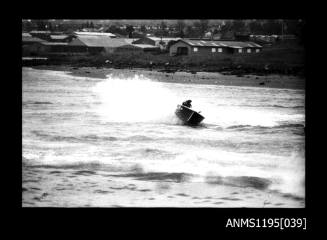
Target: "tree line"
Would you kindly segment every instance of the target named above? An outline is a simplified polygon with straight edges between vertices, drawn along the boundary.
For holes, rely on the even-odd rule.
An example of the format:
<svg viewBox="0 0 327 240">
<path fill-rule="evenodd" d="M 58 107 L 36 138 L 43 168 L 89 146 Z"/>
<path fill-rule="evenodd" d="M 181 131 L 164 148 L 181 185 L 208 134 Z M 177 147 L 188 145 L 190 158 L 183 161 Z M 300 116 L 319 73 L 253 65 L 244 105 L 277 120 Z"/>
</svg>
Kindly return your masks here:
<svg viewBox="0 0 327 240">
<path fill-rule="evenodd" d="M 187 21 L 178 19 L 175 25 L 169 25 L 164 21 L 154 26 L 150 26 L 142 25 L 136 29 L 136 26 L 131 25 L 120 26 L 119 22 L 108 25 L 103 25 L 89 21 L 79 23 L 72 21 L 68 23 L 58 22 L 52 22 L 48 20 L 37 20 L 23 21 L 22 25 L 23 31 L 40 30 L 71 32 L 85 28 L 98 28 L 103 27 L 104 31 L 131 37 L 139 37 L 139 35 L 152 34 L 159 37 L 174 37 L 197 38 L 204 37 L 208 32 L 210 35 L 221 34 L 225 34 L 229 32 L 262 35 L 271 35 L 292 34 L 300 36 L 303 35 L 305 21 L 301 20 L 286 19 L 282 20 L 271 19 L 267 20 L 244 20 L 240 19 L 234 20 L 225 20 L 218 24 L 212 24 L 208 19 L 200 19 L 202 20 L 195 21 L 191 24 Z"/>
</svg>

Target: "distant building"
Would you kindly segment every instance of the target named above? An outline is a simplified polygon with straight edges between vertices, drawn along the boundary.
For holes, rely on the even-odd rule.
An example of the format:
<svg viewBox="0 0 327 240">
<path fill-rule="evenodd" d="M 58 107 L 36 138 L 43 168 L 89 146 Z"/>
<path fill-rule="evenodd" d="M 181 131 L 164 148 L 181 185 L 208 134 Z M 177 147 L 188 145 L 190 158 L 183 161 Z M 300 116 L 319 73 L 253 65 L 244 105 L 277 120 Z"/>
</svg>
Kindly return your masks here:
<svg viewBox="0 0 327 240">
<path fill-rule="evenodd" d="M 167 48 L 170 44 L 171 42 L 175 42 L 181 39 L 182 38 L 172 38 L 162 37 L 164 38 L 156 37 L 143 37 L 133 42 L 133 44 L 144 44 L 151 45 L 155 46 L 160 47 L 161 50 L 168 50 L 168 48 Z"/>
<path fill-rule="evenodd" d="M 42 45 L 39 43 L 46 42 L 45 40 L 35 37 L 28 33 L 22 33 L 22 56 L 37 55 L 39 51 L 40 53 L 40 49 Z"/>
<path fill-rule="evenodd" d="M 160 44 L 160 42 L 164 42 L 164 43 L 168 44 L 168 42 L 172 41 L 176 41 L 182 38 L 169 38 L 165 37 L 161 38 L 162 37 L 155 37 L 147 36 L 139 39 L 132 43 L 135 44 L 147 44 L 155 46 L 157 45 L 158 47 Z"/>
<path fill-rule="evenodd" d="M 82 52 L 99 53 L 106 50 L 104 49 L 106 48 L 114 48 L 120 46 L 128 44 L 120 39 L 113 39 L 107 36 L 84 35 L 78 35 L 77 38 L 76 38 L 69 43 L 70 50 L 74 51 L 75 52 Z"/>
<path fill-rule="evenodd" d="M 256 53 L 261 52 L 262 46 L 252 42 L 248 42 L 226 41 L 208 41 L 200 40 L 182 39 L 171 45 L 169 51 L 171 56 L 179 55 L 202 56 L 200 55 L 207 56 L 217 54 L 237 54 Z"/>
<path fill-rule="evenodd" d="M 160 51 L 160 47 L 146 44 L 133 44 L 133 46 L 137 48 L 142 49 L 143 52 L 158 52 Z"/>
<path fill-rule="evenodd" d="M 129 44 L 134 44 L 132 43 L 140 38 L 129 38 L 125 37 L 122 39 L 125 39 L 123 40 Z"/>
<path fill-rule="evenodd" d="M 132 38 L 139 38 L 137 39 L 142 38 L 146 35 L 143 33 L 138 31 L 134 31 L 133 33 L 132 31 L 132 36 L 131 34 Z"/>
<path fill-rule="evenodd" d="M 49 31 L 42 31 L 35 30 L 28 32 L 32 35 L 42 34 L 41 35 L 47 34 L 51 34 L 51 32 Z"/>
<path fill-rule="evenodd" d="M 240 32 L 236 32 L 234 35 L 236 41 L 250 41 L 250 34 L 248 33 Z"/>
<path fill-rule="evenodd" d="M 68 45 L 72 51 L 76 52 L 80 51 L 81 52 L 98 53 L 103 52 L 109 53 L 130 51 L 154 51 L 159 48 L 151 45 L 137 44 L 131 44 L 128 40 L 124 39 L 116 38 L 110 38 L 103 36 L 78 36 L 78 37 L 68 44 Z"/>
<path fill-rule="evenodd" d="M 22 33 L 22 44 L 25 45 L 36 43 L 43 42 L 46 41 L 37 37 L 33 37 L 31 34 L 27 33 Z"/>
<path fill-rule="evenodd" d="M 38 49 L 37 51 L 38 55 L 48 54 L 52 54 L 53 53 L 57 54 L 59 53 L 64 54 L 69 52 L 68 47 L 68 43 L 56 42 L 40 42 L 42 43 L 38 43 Z"/>
<path fill-rule="evenodd" d="M 293 42 L 298 40 L 298 39 L 295 35 L 291 34 L 285 34 L 283 35 L 278 35 L 278 39 L 284 42 Z"/>
<path fill-rule="evenodd" d="M 126 35 L 121 34 L 117 33 L 114 33 L 117 39 L 118 38 L 128 38 L 128 34 Z M 134 41 L 136 39 L 135 37 Z M 132 37 L 131 39 L 133 39 Z"/>
<path fill-rule="evenodd" d="M 66 43 L 71 41 L 74 37 L 75 36 L 69 35 L 50 35 L 50 40 L 48 41 L 53 42 L 66 42 Z"/>
<path fill-rule="evenodd" d="M 29 34 L 34 37 L 36 37 L 47 41 L 51 38 L 50 37 L 51 32 L 49 31 L 30 31 Z"/>
<path fill-rule="evenodd" d="M 57 31 L 53 31 L 52 30 L 51 35 L 64 35 L 64 32 Z"/>
<path fill-rule="evenodd" d="M 104 36 L 112 38 L 116 38 L 116 35 L 111 33 L 95 32 L 81 32 L 77 31 L 73 33 L 75 34 L 73 35 L 78 36 Z"/>
<path fill-rule="evenodd" d="M 98 28 L 100 29 L 95 28 L 84 28 L 79 31 L 84 32 L 102 32 L 100 31 L 104 29 Z"/>
<path fill-rule="evenodd" d="M 23 56 L 34 56 L 51 53 L 56 52 L 67 52 L 67 47 L 68 43 L 62 42 L 49 42 L 39 38 L 35 37 L 33 37 L 29 34 L 23 33 L 22 36 L 22 52 Z"/>
<path fill-rule="evenodd" d="M 270 44 L 275 43 L 279 39 L 278 35 L 250 35 L 249 37 L 250 41 L 253 41 L 257 43 L 265 45 L 266 44 Z"/>
<path fill-rule="evenodd" d="M 22 33 L 22 37 L 32 37 L 32 35 L 30 33 L 24 32 Z"/>
</svg>

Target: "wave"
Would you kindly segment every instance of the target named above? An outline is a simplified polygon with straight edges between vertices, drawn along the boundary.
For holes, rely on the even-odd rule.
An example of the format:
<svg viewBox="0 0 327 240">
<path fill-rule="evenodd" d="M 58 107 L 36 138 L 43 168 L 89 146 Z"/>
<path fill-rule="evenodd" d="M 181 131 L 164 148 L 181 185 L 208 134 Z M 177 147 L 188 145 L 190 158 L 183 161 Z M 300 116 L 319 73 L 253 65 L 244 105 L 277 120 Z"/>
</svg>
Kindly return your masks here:
<svg viewBox="0 0 327 240">
<path fill-rule="evenodd" d="M 282 195 L 283 197 L 291 199 L 297 201 L 303 201 L 306 199 L 303 197 L 299 196 L 295 194 L 287 193 L 283 193 Z"/>
<path fill-rule="evenodd" d="M 273 127 L 276 128 L 305 128 L 305 124 L 289 123 L 285 124 L 283 124 Z"/>
<path fill-rule="evenodd" d="M 144 181 L 173 182 L 203 182 L 212 185 L 218 185 L 243 188 L 251 188 L 263 191 L 268 191 L 278 193 L 283 197 L 298 201 L 302 201 L 305 199 L 299 195 L 302 194 L 294 194 L 293 190 L 288 187 L 287 181 L 280 181 L 282 180 L 268 177 L 249 175 L 242 175 L 236 176 L 227 175 L 223 176 L 214 174 L 196 173 L 183 170 L 181 171 L 159 171 L 155 170 L 142 165 L 139 163 L 115 163 L 109 164 L 96 161 L 68 163 L 38 163 L 30 161 L 23 161 L 24 163 L 23 167 L 27 169 L 32 169 L 36 171 L 40 171 L 49 170 L 49 174 L 60 174 L 64 171 L 68 171 L 70 177 L 98 175 L 99 174 L 105 177 L 130 178 L 137 180 Z"/>
<path fill-rule="evenodd" d="M 291 123 L 285 123 L 287 124 L 282 124 L 274 126 L 269 126 L 253 125 L 234 125 L 226 127 L 226 129 L 234 129 L 241 130 L 258 129 L 276 129 L 293 128 L 305 128 L 305 124 Z"/>
<path fill-rule="evenodd" d="M 26 101 L 28 102 L 23 102 L 23 106 L 26 105 L 45 105 L 54 104 L 51 102 L 43 101 L 45 102 L 39 101 Z"/>
<path fill-rule="evenodd" d="M 79 169 L 94 170 L 98 170 L 103 168 L 104 164 L 94 161 L 89 162 L 85 162 L 65 163 L 59 163 L 47 164 L 33 163 L 30 161 L 24 163 L 26 167 L 35 168 L 55 169 Z"/>
<path fill-rule="evenodd" d="M 288 108 L 297 109 L 304 108 L 304 106 L 302 105 L 293 106 L 289 106 L 275 105 L 268 105 L 267 107 L 284 108 Z"/>
<path fill-rule="evenodd" d="M 249 125 L 233 125 L 226 128 L 229 129 L 240 129 L 253 127 L 255 126 Z"/>
<path fill-rule="evenodd" d="M 262 107 L 260 108 L 265 107 L 279 108 L 283 108 L 298 109 L 300 109 L 306 107 L 303 105 L 289 106 L 274 104 L 270 105 L 272 104 L 267 104 L 269 105 L 241 105 L 244 107 Z M 239 105 L 234 105 L 237 106 Z"/>
<path fill-rule="evenodd" d="M 73 173 L 73 174 L 78 175 L 95 175 L 96 173 L 96 171 L 89 170 L 83 169 L 82 170 L 78 170 Z M 62 174 L 62 171 L 54 170 L 55 171 L 50 171 L 49 174 Z M 47 167 L 44 166 L 42 167 L 49 168 L 49 166 Z M 75 167 L 72 169 L 76 169 L 76 165 Z M 65 167 L 67 169 L 68 169 L 66 165 Z M 78 166 L 81 167 L 81 165 Z M 99 166 L 95 167 L 98 168 L 98 167 Z M 61 167 L 63 167 L 62 165 Z M 71 166 L 70 167 L 71 169 Z M 85 169 L 85 166 L 84 167 Z"/>
<path fill-rule="evenodd" d="M 51 135 L 38 131 L 34 131 L 30 132 L 37 136 L 40 137 L 44 138 L 49 141 L 58 141 L 77 142 L 88 142 L 107 141 L 117 141 L 118 139 L 118 138 L 110 136 L 98 136 L 94 134 L 77 136 L 65 136 Z"/>
<path fill-rule="evenodd" d="M 133 178 L 137 180 L 148 181 L 166 181 L 181 182 L 185 182 L 189 180 L 193 175 L 192 174 L 184 173 L 180 173 L 160 172 L 145 172 L 147 173 L 141 172 L 137 172 L 135 173 L 131 173 L 114 175 L 110 175 L 110 176 L 121 177 L 128 177 Z"/>
<path fill-rule="evenodd" d="M 141 141 L 151 141 L 154 139 L 143 135 L 133 135 L 135 136 L 131 136 L 123 139 L 126 140 Z"/>
<path fill-rule="evenodd" d="M 249 187 L 261 190 L 264 190 L 268 188 L 272 183 L 271 179 L 257 177 L 251 176 L 228 176 L 224 177 L 220 176 L 206 176 L 206 179 L 205 179 L 208 184 L 212 184 L 225 185 L 237 187 Z"/>
<path fill-rule="evenodd" d="M 272 183 L 270 179 L 251 176 L 224 176 L 226 177 L 218 176 L 205 176 L 205 182 L 209 184 L 222 185 L 237 187 L 248 188 L 246 187 L 254 188 L 260 190 L 267 190 Z M 139 172 L 134 172 L 119 174 L 107 175 L 114 177 L 123 177 L 132 178 L 136 180 L 149 181 L 158 181 L 181 182 L 189 182 L 192 178 L 197 177 L 197 175 L 183 172 L 145 172 L 141 171 Z"/>
<path fill-rule="evenodd" d="M 83 135 L 79 137 L 78 138 L 82 140 L 93 141 L 100 141 L 98 140 L 105 141 L 117 141 L 118 139 L 117 137 L 107 136 L 99 136 L 91 134 L 92 135 Z"/>
<path fill-rule="evenodd" d="M 266 107 L 277 108 L 287 108 L 296 109 L 305 108 L 305 106 L 303 105 L 288 106 L 288 105 L 270 104 L 244 104 L 234 103 L 236 104 L 228 103 L 229 104 L 224 103 L 222 104 L 215 104 L 215 106 L 220 107 L 249 107 L 262 108 Z"/>
<path fill-rule="evenodd" d="M 95 171 L 85 170 L 80 170 L 74 173 L 76 175 L 94 175 L 97 173 Z"/>
<path fill-rule="evenodd" d="M 170 159 L 175 158 L 177 154 L 171 152 L 156 148 L 137 148 L 139 149 L 132 150 L 128 152 L 129 155 L 138 156 L 143 158 L 158 159 Z"/>
<path fill-rule="evenodd" d="M 72 170 L 76 171 L 75 174 L 96 174 L 97 171 L 100 171 L 114 173 L 118 172 L 120 173 L 124 172 L 140 173 L 144 172 L 143 167 L 139 164 L 134 163 L 132 164 L 115 164 L 103 163 L 99 161 L 80 161 L 67 163 L 63 162 L 56 162 L 48 163 L 36 162 L 26 158 L 26 161 L 23 160 L 23 167 L 29 169 L 50 169 L 52 174 L 59 173 L 61 172 L 58 170 Z"/>
<path fill-rule="evenodd" d="M 171 172 L 151 171 L 147 172 L 141 165 L 135 165 L 134 167 L 129 169 L 130 171 L 126 173 L 122 173 L 110 175 L 107 176 L 118 177 L 123 177 L 132 178 L 136 180 L 149 181 L 158 181 L 181 182 L 188 182 L 192 181 L 192 178 L 196 178 L 198 182 L 200 175 L 192 173 L 180 172 Z M 272 184 L 272 180 L 267 178 L 263 178 L 251 176 L 218 176 L 206 175 L 208 176 L 201 176 L 204 177 L 204 182 L 210 184 L 225 185 L 244 188 L 249 187 L 261 190 L 265 190 Z"/>
<path fill-rule="evenodd" d="M 39 137 L 44 138 L 49 141 L 57 141 L 78 142 L 89 142 L 110 141 L 138 141 L 136 142 L 145 141 L 151 141 L 155 140 L 153 138 L 142 135 L 136 135 L 122 138 L 122 137 L 105 136 L 101 136 L 94 134 L 83 135 L 77 136 L 65 136 L 53 135 L 45 133 L 40 131 L 34 130 L 35 131 L 31 131 L 31 133 Z"/>
</svg>

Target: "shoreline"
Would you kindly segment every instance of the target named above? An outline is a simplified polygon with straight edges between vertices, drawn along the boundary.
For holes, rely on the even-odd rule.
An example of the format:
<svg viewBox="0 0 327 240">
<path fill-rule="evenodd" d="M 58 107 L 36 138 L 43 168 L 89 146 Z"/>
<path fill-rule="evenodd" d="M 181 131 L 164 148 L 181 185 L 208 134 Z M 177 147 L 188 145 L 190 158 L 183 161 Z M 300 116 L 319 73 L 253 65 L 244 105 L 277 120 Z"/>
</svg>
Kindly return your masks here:
<svg viewBox="0 0 327 240">
<path fill-rule="evenodd" d="M 111 74 L 115 75 L 124 71 L 127 75 L 141 74 L 146 77 L 151 79 L 156 78 L 154 79 L 160 82 L 191 84 L 202 84 L 215 85 L 234 86 L 257 87 L 291 89 L 305 90 L 305 78 L 291 75 L 280 75 L 274 74 L 264 75 L 260 74 L 258 75 L 252 74 L 236 75 L 213 72 L 189 72 L 185 71 L 167 72 L 165 70 L 141 68 L 118 68 L 96 67 L 77 67 L 66 65 L 38 65 L 36 66 L 22 66 L 25 67 L 30 67 L 34 69 L 46 70 L 63 71 L 69 72 L 69 74 L 73 76 L 106 79 L 107 75 Z"/>
<path fill-rule="evenodd" d="M 272 190 L 261 190 L 249 187 L 230 186 L 221 184 L 210 184 L 205 182 L 193 181 L 177 181 L 172 179 L 152 180 L 148 181 L 138 180 L 132 177 L 121 177 L 117 174 L 99 171 L 58 169 L 31 169 L 27 168 L 23 177 L 23 190 L 22 203 L 23 207 L 181 207 L 192 208 L 196 207 L 217 208 L 301 208 L 305 207 L 305 197 L 298 197 L 288 194 L 275 192 Z M 32 173 L 36 171 L 42 180 L 35 180 Z M 79 183 L 77 188 L 73 187 L 78 178 Z"/>
</svg>

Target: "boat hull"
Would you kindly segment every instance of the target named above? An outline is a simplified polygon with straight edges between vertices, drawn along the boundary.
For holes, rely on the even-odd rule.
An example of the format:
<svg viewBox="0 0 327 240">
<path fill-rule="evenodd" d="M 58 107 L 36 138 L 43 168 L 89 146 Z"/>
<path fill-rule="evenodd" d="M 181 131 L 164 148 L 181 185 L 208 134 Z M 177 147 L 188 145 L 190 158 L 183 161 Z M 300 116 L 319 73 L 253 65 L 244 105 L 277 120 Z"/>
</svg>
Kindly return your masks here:
<svg viewBox="0 0 327 240">
<path fill-rule="evenodd" d="M 195 111 L 187 107 L 182 105 L 178 105 L 176 110 L 175 113 L 178 118 L 185 124 L 192 125 L 196 125 L 200 124 L 203 120 L 204 118 L 202 115 Z"/>
</svg>

